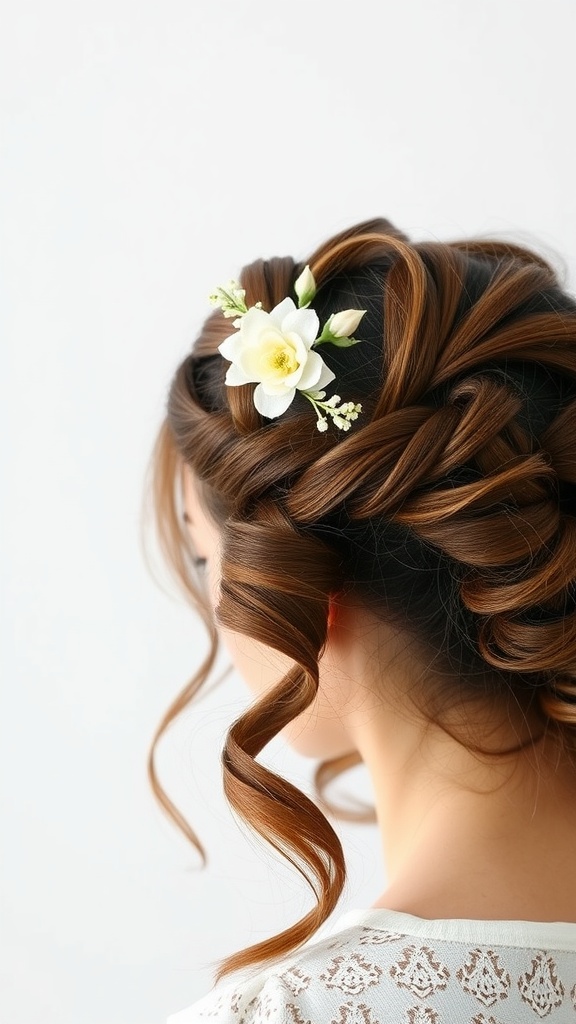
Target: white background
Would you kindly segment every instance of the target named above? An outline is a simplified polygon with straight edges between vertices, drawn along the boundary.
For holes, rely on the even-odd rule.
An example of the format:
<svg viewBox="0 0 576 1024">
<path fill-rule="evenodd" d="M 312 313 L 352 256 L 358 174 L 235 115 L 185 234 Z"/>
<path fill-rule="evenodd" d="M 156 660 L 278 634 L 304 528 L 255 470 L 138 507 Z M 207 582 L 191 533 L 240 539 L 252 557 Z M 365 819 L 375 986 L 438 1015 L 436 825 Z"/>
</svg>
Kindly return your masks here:
<svg viewBox="0 0 576 1024">
<path fill-rule="evenodd" d="M 173 371 L 208 313 L 207 293 L 255 257 L 288 254 L 300 260 L 331 233 L 367 217 L 385 216 L 414 239 L 498 235 L 541 246 L 574 289 L 576 241 L 574 0 L 343 2 L 236 0 L 51 0 L 4 0 L 0 32 L 1 142 L 2 633 L 1 788 L 2 871 L 0 1017 L 4 1024 L 156 1024 L 209 991 L 216 959 L 289 926 L 311 906 L 306 884 L 232 817 L 220 792 L 219 750 L 228 724 L 249 700 L 242 681 L 233 675 L 191 709 L 162 740 L 158 761 L 159 778 L 208 848 L 208 870 L 156 805 L 145 778 L 147 749 L 160 717 L 201 661 L 206 639 L 190 608 L 155 582 L 144 563 L 139 532 L 145 469 Z M 385 886 L 376 827 L 336 825 L 349 857 L 350 881 L 336 913 L 372 903 Z M 304 789 L 309 788 L 312 763 L 273 743 L 265 757 Z M 369 794 L 368 782 L 357 768 L 335 792 Z"/>
</svg>

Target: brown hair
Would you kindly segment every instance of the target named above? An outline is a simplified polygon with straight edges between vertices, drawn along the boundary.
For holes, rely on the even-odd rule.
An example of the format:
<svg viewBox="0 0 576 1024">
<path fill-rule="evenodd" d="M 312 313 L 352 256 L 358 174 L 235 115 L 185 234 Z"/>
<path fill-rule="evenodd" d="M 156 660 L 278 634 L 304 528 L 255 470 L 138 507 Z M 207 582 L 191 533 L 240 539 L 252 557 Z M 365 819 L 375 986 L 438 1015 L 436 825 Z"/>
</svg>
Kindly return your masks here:
<svg viewBox="0 0 576 1024">
<path fill-rule="evenodd" d="M 253 703 L 230 727 L 222 753 L 224 790 L 233 809 L 301 872 L 315 894 L 316 906 L 291 928 L 222 960 L 215 980 L 232 971 L 281 957 L 307 941 L 334 910 L 347 877 L 341 842 L 319 806 L 338 814 L 323 795 L 328 781 L 360 759 L 352 755 L 320 764 L 316 771 L 318 804 L 257 761 L 257 755 L 286 724 L 310 705 L 318 688 L 318 661 L 326 641 L 329 597 L 352 592 L 384 620 L 399 623 L 441 663 L 448 686 L 419 694 L 432 719 L 441 723 L 442 701 L 511 700 L 534 709 L 571 759 L 576 747 L 576 301 L 562 289 L 557 270 L 541 254 L 506 240 L 411 241 L 385 219 L 362 222 L 334 236 L 301 263 L 287 257 L 253 261 L 239 276 L 249 306 L 260 300 L 268 310 L 293 292 L 296 278 L 308 262 L 319 286 L 312 304 L 322 324 L 333 311 L 350 307 L 367 309 L 357 334 L 363 343 L 346 349 L 323 345 L 323 357 L 336 376 L 333 390 L 364 408 L 345 435 L 333 426 L 319 434 L 310 404 L 298 393 L 284 415 L 270 421 L 259 414 L 252 400 L 254 385 L 224 386 L 227 362 L 216 349 L 232 329 L 219 310 L 209 315 L 190 353 L 176 369 L 150 466 L 155 518 L 162 551 L 210 631 L 211 653 L 162 720 L 149 751 L 149 779 L 157 799 L 206 860 L 201 843 L 159 785 L 154 764 L 155 747 L 170 722 L 192 699 L 213 665 L 218 638 L 195 576 L 191 541 L 181 521 L 181 469 L 189 464 L 222 531 L 221 595 L 216 620 L 289 655 L 295 665 L 272 690 Z"/>
</svg>

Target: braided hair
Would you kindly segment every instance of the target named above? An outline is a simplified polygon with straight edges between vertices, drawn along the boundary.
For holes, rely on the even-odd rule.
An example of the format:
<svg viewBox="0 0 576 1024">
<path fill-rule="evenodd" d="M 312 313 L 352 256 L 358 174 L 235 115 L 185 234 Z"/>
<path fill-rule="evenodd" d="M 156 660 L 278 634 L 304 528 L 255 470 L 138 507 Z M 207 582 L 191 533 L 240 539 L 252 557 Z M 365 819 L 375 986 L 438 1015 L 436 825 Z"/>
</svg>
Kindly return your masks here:
<svg viewBox="0 0 576 1024">
<path fill-rule="evenodd" d="M 341 843 L 318 804 L 255 759 L 268 742 L 314 700 L 318 686 L 318 661 L 326 640 L 330 595 L 352 593 L 384 620 L 400 624 L 434 659 L 451 682 L 443 697 L 511 699 L 537 711 L 546 728 L 555 730 L 567 758 L 576 755 L 576 301 L 563 289 L 556 270 L 540 254 L 506 240 L 411 241 L 387 220 L 374 218 L 340 232 L 299 263 L 288 257 L 254 261 L 239 276 L 248 306 L 260 301 L 268 310 L 292 292 L 297 277 L 308 263 L 318 286 L 313 305 L 322 323 L 337 308 L 363 308 L 362 343 L 345 349 L 325 345 L 322 357 L 336 376 L 339 391 L 364 409 L 347 433 L 316 430 L 309 403 L 298 392 L 288 410 L 276 420 L 265 419 L 252 403 L 253 384 L 225 387 L 226 362 L 217 350 L 231 328 L 218 312 L 210 314 L 190 352 L 175 371 L 153 457 L 156 518 L 165 553 L 207 623 L 214 647 L 191 686 L 177 699 L 155 737 L 149 764 L 150 781 L 159 800 L 203 855 L 202 845 L 159 786 L 153 763 L 154 746 L 172 718 L 190 701 L 213 665 L 217 637 L 197 587 L 177 507 L 178 467 L 191 467 L 222 530 L 221 592 L 217 621 L 285 653 L 295 665 L 274 688 L 245 711 L 230 727 L 222 754 L 225 793 L 233 808 L 303 873 L 318 904 L 291 928 L 226 959 L 216 976 L 286 954 L 310 938 L 333 911 L 347 877 Z M 315 778 L 320 798 L 327 782 L 355 760 L 347 756 L 319 765 Z"/>
</svg>

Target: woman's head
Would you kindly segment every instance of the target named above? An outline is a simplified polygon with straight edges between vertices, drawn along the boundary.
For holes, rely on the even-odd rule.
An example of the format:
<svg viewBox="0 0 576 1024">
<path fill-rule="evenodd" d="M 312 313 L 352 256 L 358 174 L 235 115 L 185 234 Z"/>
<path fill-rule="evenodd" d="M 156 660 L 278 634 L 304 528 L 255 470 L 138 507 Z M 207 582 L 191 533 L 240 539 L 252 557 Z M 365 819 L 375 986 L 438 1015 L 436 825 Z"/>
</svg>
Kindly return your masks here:
<svg viewBox="0 0 576 1024">
<path fill-rule="evenodd" d="M 319 893 L 318 907 L 282 937 L 228 959 L 225 970 L 281 954 L 312 934 L 333 909 L 345 879 L 339 840 L 317 806 L 254 760 L 265 745 L 317 699 L 319 668 L 329 633 L 329 612 L 360 606 L 381 626 L 411 639 L 415 665 L 430 665 L 411 694 L 416 708 L 442 726 L 454 705 L 469 707 L 472 727 L 482 708 L 522 708 L 558 734 L 568 758 L 576 741 L 576 301 L 563 290 L 555 272 L 539 254 L 504 241 L 412 242 L 387 221 L 374 219 L 342 232 L 299 263 L 288 257 L 252 262 L 239 276 L 249 306 L 260 300 L 267 311 L 289 295 L 307 262 L 319 287 L 312 303 L 322 324 L 335 309 L 366 309 L 357 334 L 363 344 L 343 349 L 323 345 L 322 357 L 335 375 L 332 391 L 362 405 L 362 413 L 345 434 L 331 425 L 320 435 L 309 403 L 299 393 L 283 415 L 268 421 L 254 408 L 252 384 L 229 388 L 224 381 L 228 364 L 217 347 L 230 333 L 230 321 L 213 312 L 173 378 L 154 462 L 156 506 L 163 547 L 200 608 L 191 562 L 193 547 L 180 517 L 183 485 L 209 516 L 218 550 L 215 614 L 222 629 L 275 651 L 286 675 L 270 677 L 257 701 L 232 725 L 223 752 L 225 791 L 233 806 L 268 840 L 303 857 Z M 332 762 L 318 772 L 319 782 L 332 776 L 339 764 Z"/>
</svg>

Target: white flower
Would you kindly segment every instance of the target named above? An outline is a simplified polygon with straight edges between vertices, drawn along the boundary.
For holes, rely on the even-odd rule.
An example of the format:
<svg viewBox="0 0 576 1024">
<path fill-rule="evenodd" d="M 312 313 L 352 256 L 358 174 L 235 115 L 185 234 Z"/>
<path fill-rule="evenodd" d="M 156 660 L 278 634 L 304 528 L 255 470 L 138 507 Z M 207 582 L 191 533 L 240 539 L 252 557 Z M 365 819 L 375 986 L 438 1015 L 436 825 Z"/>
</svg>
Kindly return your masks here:
<svg viewBox="0 0 576 1024">
<path fill-rule="evenodd" d="M 351 337 L 358 326 L 362 318 L 366 312 L 366 310 L 349 309 L 333 314 L 330 318 L 326 326 L 328 327 L 331 334 L 335 337 Z"/>
<path fill-rule="evenodd" d="M 292 299 L 286 298 L 269 313 L 252 306 L 240 319 L 238 330 L 218 346 L 220 353 L 231 362 L 226 375 L 225 384 L 235 386 L 258 381 L 254 394 L 254 403 L 260 413 L 269 418 L 279 417 L 294 400 L 296 390 L 321 389 L 335 378 L 335 374 L 327 367 L 319 353 L 310 349 L 317 339 L 319 322 L 316 311 L 308 309 L 297 309 Z"/>
<path fill-rule="evenodd" d="M 295 282 L 294 289 L 299 300 L 299 307 L 304 308 L 308 306 L 316 294 L 316 282 L 308 264 L 304 269 Z"/>
</svg>

